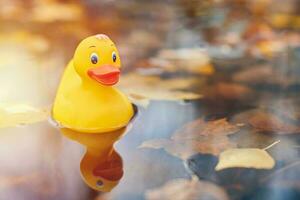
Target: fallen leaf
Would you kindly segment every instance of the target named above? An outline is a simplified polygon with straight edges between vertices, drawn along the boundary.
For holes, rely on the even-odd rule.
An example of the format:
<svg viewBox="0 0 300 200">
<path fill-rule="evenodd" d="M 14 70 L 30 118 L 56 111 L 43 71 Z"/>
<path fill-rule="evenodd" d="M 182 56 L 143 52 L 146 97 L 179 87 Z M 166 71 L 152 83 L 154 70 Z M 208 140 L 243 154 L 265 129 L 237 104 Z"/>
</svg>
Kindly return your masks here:
<svg viewBox="0 0 300 200">
<path fill-rule="evenodd" d="M 49 109 L 40 109 L 24 104 L 16 104 L 0 103 L 0 128 L 9 127 L 13 126 L 20 125 L 30 124 L 46 120 L 49 116 Z"/>
<path fill-rule="evenodd" d="M 36 21 L 45 23 L 57 21 L 70 21 L 79 20 L 82 16 L 82 9 L 79 5 L 75 4 L 51 3 L 37 3 L 33 9 L 31 17 L 33 21 Z"/>
<path fill-rule="evenodd" d="M 296 133 L 300 131 L 299 127 L 288 122 L 278 116 L 275 115 L 271 113 L 266 113 L 262 112 L 258 113 L 249 119 L 249 124 L 253 126 L 255 128 L 261 131 L 272 132 L 274 132 L 278 134 L 285 134 Z"/>
<path fill-rule="evenodd" d="M 181 160 L 185 160 L 194 155 L 198 153 L 218 155 L 218 154 L 227 149 L 236 147 L 235 143 L 230 142 L 228 138 L 226 137 L 221 137 L 215 138 L 212 137 L 208 138 L 204 138 L 201 140 L 186 140 L 178 141 L 161 139 L 157 139 L 146 141 L 138 148 L 148 148 L 159 149 L 163 148 L 165 151 L 174 156 L 183 159 Z"/>
<path fill-rule="evenodd" d="M 290 119 L 296 121 L 300 121 L 300 109 L 298 105 L 300 103 L 299 100 L 291 98 L 288 98 L 284 99 L 278 99 L 271 103 L 270 102 L 266 102 L 263 106 L 264 107 L 267 109 L 271 110 L 275 113 L 276 113 L 280 116 L 282 116 L 288 119 Z"/>
<path fill-rule="evenodd" d="M 180 78 L 166 79 L 162 79 L 158 76 L 144 76 L 140 74 L 134 73 L 130 73 L 123 76 L 120 81 L 119 88 L 131 98 L 133 102 L 138 105 L 147 106 L 150 100 L 168 100 L 175 101 L 189 99 L 196 99 L 201 98 L 202 95 L 187 91 L 182 91 L 189 89 L 193 85 L 200 81 L 195 78 Z"/>
<path fill-rule="evenodd" d="M 275 163 L 274 159 L 264 150 L 260 149 L 252 148 L 238 148 L 234 149 L 229 149 L 221 153 L 219 157 L 219 161 L 216 167 L 215 168 L 217 171 L 229 168 L 245 168 L 266 169 L 271 169 L 274 167 Z"/>
<path fill-rule="evenodd" d="M 252 109 L 254 110 L 247 111 L 237 115 L 232 119 L 233 122 L 238 123 L 243 123 L 251 125 L 253 127 L 259 131 L 265 132 L 269 132 L 279 134 L 291 134 L 300 132 L 300 127 L 295 124 L 283 115 L 280 115 L 280 112 L 273 112 L 272 110 L 264 109 Z"/>
<path fill-rule="evenodd" d="M 180 49 L 164 49 L 159 52 L 157 57 L 150 60 L 153 64 L 154 65 L 158 65 L 156 64 L 161 63 L 164 65 L 158 66 L 164 69 L 166 71 L 185 71 L 190 72 L 196 74 L 210 75 L 214 74 L 215 70 L 213 66 L 210 63 L 210 58 L 205 50 L 200 48 L 184 48 Z"/>
<path fill-rule="evenodd" d="M 275 68 L 270 65 L 264 65 L 257 65 L 249 67 L 247 67 L 244 69 L 233 74 L 232 79 L 237 82 L 244 83 L 250 85 L 263 85 L 261 84 L 278 85 L 284 87 L 291 85 L 299 83 L 298 78 L 290 74 L 284 73 L 278 69 Z"/>
<path fill-rule="evenodd" d="M 229 123 L 228 122 L 225 118 L 212 121 L 205 121 L 202 118 L 195 120 L 186 124 L 181 128 L 178 130 L 173 134 L 172 139 L 176 140 L 187 139 L 200 139 L 204 137 L 215 136 L 219 136 L 217 137 L 230 135 L 235 133 L 240 130 L 239 129 L 238 127 Z"/>
<path fill-rule="evenodd" d="M 219 99 L 232 100 L 248 100 L 253 98 L 254 96 L 254 91 L 250 88 L 244 85 L 233 83 L 220 82 L 210 88 L 207 88 L 206 91 L 205 96 L 207 96 L 209 98 Z"/>
<path fill-rule="evenodd" d="M 54 181 L 53 183 L 52 181 L 45 173 L 41 172 L 32 172 L 24 175 L 14 176 L 0 176 L 0 188 L 2 191 L 6 191 L 12 188 L 25 188 L 30 190 L 41 195 L 56 195 L 58 190 Z"/>
<path fill-rule="evenodd" d="M 225 200 L 229 200 L 227 193 L 220 187 L 214 184 L 207 181 L 200 181 L 195 178 L 191 179 L 193 180 L 179 179 L 172 180 L 163 185 L 162 187 L 146 191 L 145 196 L 146 200 L 162 200 L 160 199 L 169 200 L 176 200 L 197 199 L 204 199 Z"/>
<path fill-rule="evenodd" d="M 206 122 L 202 119 L 198 119 L 185 125 L 184 127 L 175 132 L 171 139 L 156 139 L 143 142 L 140 146 L 140 148 L 151 148 L 158 149 L 162 148 L 170 154 L 185 160 L 191 156 L 198 153 L 211 154 L 216 155 L 229 148 L 233 148 L 237 145 L 230 141 L 227 136 L 235 133 L 240 129 L 235 126 L 230 124 L 224 119 L 213 121 Z"/>
</svg>

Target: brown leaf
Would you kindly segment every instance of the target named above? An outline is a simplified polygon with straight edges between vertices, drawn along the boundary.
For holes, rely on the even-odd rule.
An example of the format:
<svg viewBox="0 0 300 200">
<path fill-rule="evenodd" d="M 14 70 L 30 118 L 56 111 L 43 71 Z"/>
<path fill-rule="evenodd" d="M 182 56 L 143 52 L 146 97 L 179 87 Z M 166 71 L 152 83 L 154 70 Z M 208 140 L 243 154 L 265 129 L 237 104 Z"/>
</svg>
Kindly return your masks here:
<svg viewBox="0 0 300 200">
<path fill-rule="evenodd" d="M 188 123 L 181 128 L 177 131 L 175 133 L 172 137 L 172 139 L 176 140 L 185 139 L 199 139 L 203 138 L 204 135 L 205 137 L 212 136 L 225 136 L 236 133 L 239 129 L 238 127 L 229 123 L 228 122 L 225 118 L 207 122 L 200 118 L 194 121 Z"/>
<path fill-rule="evenodd" d="M 236 72 L 232 77 L 233 81 L 244 83 L 251 85 L 267 84 L 278 85 L 285 87 L 292 84 L 297 82 L 297 80 L 294 80 L 294 78 L 290 76 L 289 77 L 281 72 L 280 71 L 276 71 L 275 68 L 270 65 L 258 65 L 256 66 L 252 66 L 240 71 Z"/>
<path fill-rule="evenodd" d="M 228 123 L 226 119 L 222 119 L 214 121 L 206 122 L 202 119 L 198 119 L 185 125 L 184 127 L 175 133 L 171 139 L 156 139 L 144 142 L 139 148 L 151 148 L 158 149 L 162 148 L 169 153 L 184 160 L 195 154 L 200 153 L 217 155 L 228 148 L 233 148 L 237 146 L 226 136 L 235 133 L 239 130 L 239 128 Z"/>
<path fill-rule="evenodd" d="M 249 124 L 253 126 L 255 128 L 261 131 L 272 132 L 274 132 L 280 134 L 286 134 L 299 132 L 299 127 L 296 126 L 291 123 L 288 122 L 278 116 L 277 116 L 272 113 L 268 113 L 260 112 L 253 116 L 249 119 Z"/>
<path fill-rule="evenodd" d="M 194 140 L 181 140 L 173 141 L 175 140 L 157 139 L 151 140 L 143 142 L 140 146 L 140 148 L 148 148 L 159 149 L 163 148 L 165 151 L 174 156 L 183 159 L 181 160 L 185 160 L 194 155 L 198 153 L 218 155 L 218 154 L 227 149 L 236 147 L 237 146 L 233 143 L 229 141 L 228 137 L 222 136 L 216 138 L 212 137 Z"/>
<path fill-rule="evenodd" d="M 242 113 L 235 116 L 232 121 L 239 123 L 247 123 L 259 131 L 276 133 L 277 134 L 290 134 L 299 132 L 300 130 L 299 126 L 296 125 L 290 121 L 290 120 L 276 112 L 272 112 L 271 110 L 259 109 L 255 109 L 253 110 L 247 111 Z"/>
<path fill-rule="evenodd" d="M 200 181 L 195 178 L 191 180 L 182 179 L 178 179 L 172 180 L 168 182 L 160 188 L 158 188 L 146 191 L 145 195 L 147 200 L 162 200 L 160 199 L 169 200 L 175 200 L 198 199 L 206 199 L 223 200 L 227 200 L 229 199 L 225 191 L 220 187 L 212 183 L 205 181 Z"/>
<path fill-rule="evenodd" d="M 254 91 L 250 88 L 241 84 L 233 83 L 219 82 L 221 83 L 218 83 L 211 88 L 208 88 L 206 94 L 204 94 L 210 98 L 220 99 L 231 100 L 247 100 L 252 99 L 254 95 Z"/>
</svg>

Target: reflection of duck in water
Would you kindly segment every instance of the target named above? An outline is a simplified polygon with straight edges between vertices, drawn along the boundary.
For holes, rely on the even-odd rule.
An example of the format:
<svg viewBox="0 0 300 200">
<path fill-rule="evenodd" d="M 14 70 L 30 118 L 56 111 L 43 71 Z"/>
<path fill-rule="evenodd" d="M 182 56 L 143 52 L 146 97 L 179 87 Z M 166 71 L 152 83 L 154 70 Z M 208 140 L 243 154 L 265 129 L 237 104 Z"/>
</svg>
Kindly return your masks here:
<svg viewBox="0 0 300 200">
<path fill-rule="evenodd" d="M 119 154 L 115 151 L 113 147 L 113 143 L 119 139 L 126 130 L 126 127 L 118 130 L 110 132 L 98 134 L 92 133 L 84 133 L 78 132 L 68 129 L 61 129 L 63 134 L 69 138 L 77 141 L 87 147 L 87 151 L 81 161 L 80 167 L 83 178 L 87 185 L 94 189 L 106 192 L 111 190 L 115 186 L 116 186 L 123 175 L 123 168 L 122 159 Z"/>
<path fill-rule="evenodd" d="M 105 191 L 109 191 L 117 182 L 122 176 L 122 161 L 119 155 L 113 149 L 113 144 L 125 133 L 126 127 L 134 115 L 133 107 L 126 96 L 112 86 L 118 82 L 119 78 L 121 64 L 117 49 L 113 42 L 105 35 L 97 35 L 86 38 L 78 45 L 73 58 L 68 65 L 65 71 L 58 89 L 53 108 L 53 119 L 63 127 L 62 131 L 66 136 L 79 142 L 87 147 L 87 152 L 81 162 L 81 171 L 84 178 L 88 185 L 95 189 Z"/>
</svg>

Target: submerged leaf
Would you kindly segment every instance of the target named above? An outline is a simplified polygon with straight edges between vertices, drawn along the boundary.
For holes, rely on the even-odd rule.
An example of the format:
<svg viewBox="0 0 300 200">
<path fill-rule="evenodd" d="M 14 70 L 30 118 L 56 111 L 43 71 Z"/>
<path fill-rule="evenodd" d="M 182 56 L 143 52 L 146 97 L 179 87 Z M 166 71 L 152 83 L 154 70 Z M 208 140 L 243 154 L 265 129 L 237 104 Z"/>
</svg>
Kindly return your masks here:
<svg viewBox="0 0 300 200">
<path fill-rule="evenodd" d="M 186 124 L 182 128 L 175 132 L 175 133 L 172 137 L 172 139 L 176 140 L 185 139 L 198 139 L 202 137 L 203 136 L 225 136 L 230 135 L 237 132 L 239 129 L 238 127 L 229 123 L 228 122 L 225 118 L 207 122 L 200 118 L 200 119 L 195 120 Z"/>
<path fill-rule="evenodd" d="M 184 48 L 180 49 L 164 49 L 160 51 L 157 57 L 151 60 L 154 66 L 155 65 L 160 64 L 159 66 L 165 71 L 175 72 L 179 70 L 180 71 L 186 71 L 195 74 L 210 75 L 214 74 L 215 70 L 213 66 L 210 63 L 210 58 L 206 51 L 204 49 L 198 48 Z"/>
<path fill-rule="evenodd" d="M 220 99 L 231 100 L 246 100 L 253 99 L 255 92 L 250 88 L 244 85 L 235 83 L 220 82 L 211 87 L 207 88 L 206 92 L 206 96 L 208 96 L 208 98 Z"/>
<path fill-rule="evenodd" d="M 228 135 L 235 133 L 240 129 L 235 126 L 228 123 L 225 119 L 221 119 L 213 121 L 206 122 L 202 119 L 198 119 L 185 125 L 185 126 L 175 133 L 171 139 L 156 139 L 144 142 L 140 147 L 143 148 L 151 148 L 158 149 L 162 148 L 170 154 L 180 158 L 184 160 L 195 154 L 200 153 L 218 155 L 223 151 L 227 149 L 236 147 L 236 144 L 235 144 L 229 140 Z"/>
<path fill-rule="evenodd" d="M 34 123 L 45 120 L 48 118 L 49 114 L 49 110 L 47 109 L 40 109 L 24 104 L 16 104 L 0 103 L 0 128 L 9 127 L 18 125 L 22 125 Z"/>
<path fill-rule="evenodd" d="M 272 110 L 260 109 L 252 109 L 254 110 L 247 111 L 237 115 L 232 120 L 238 123 L 247 123 L 259 131 L 265 132 L 269 132 L 279 134 L 290 134 L 297 133 L 300 131 L 300 127 L 293 123 L 290 119 L 285 116 L 280 113 L 282 112 L 273 112 Z"/>
<path fill-rule="evenodd" d="M 238 148 L 234 149 L 229 149 L 221 153 L 219 157 L 219 162 L 215 168 L 217 171 L 222 170 L 228 168 L 246 168 L 267 169 L 271 169 L 274 167 L 275 163 L 274 159 L 264 150 L 260 149 L 252 148 Z"/>
<path fill-rule="evenodd" d="M 175 200 L 198 199 L 206 199 L 223 200 L 227 200 L 229 199 L 225 191 L 220 187 L 212 183 L 205 181 L 200 181 L 196 179 L 189 180 L 183 179 L 176 179 L 168 182 L 160 188 L 158 188 L 146 191 L 145 195 L 147 200 L 162 200 L 160 199 L 169 200 Z"/>
</svg>

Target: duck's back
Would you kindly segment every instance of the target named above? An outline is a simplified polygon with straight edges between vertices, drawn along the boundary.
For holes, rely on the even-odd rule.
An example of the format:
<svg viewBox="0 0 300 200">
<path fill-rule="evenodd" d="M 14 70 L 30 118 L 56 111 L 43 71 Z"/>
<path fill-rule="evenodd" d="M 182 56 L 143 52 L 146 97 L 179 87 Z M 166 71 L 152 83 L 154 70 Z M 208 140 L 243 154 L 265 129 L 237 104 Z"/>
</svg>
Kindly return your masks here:
<svg viewBox="0 0 300 200">
<path fill-rule="evenodd" d="M 63 126 L 81 132 L 106 132 L 116 130 L 125 126 L 128 124 L 133 115 L 133 108 L 130 102 L 126 96 L 114 88 L 112 87 L 104 87 L 97 84 L 82 84 L 81 79 L 75 71 L 72 60 L 68 65 L 65 71 L 58 89 L 53 108 L 53 119 Z"/>
</svg>

